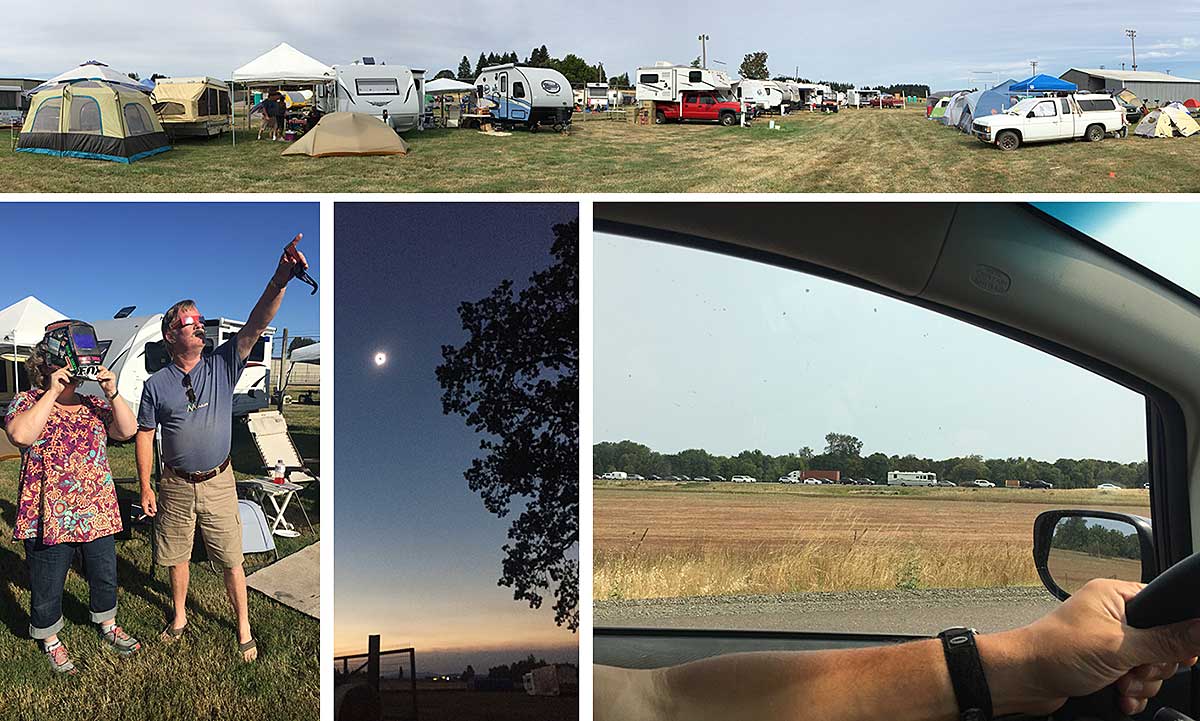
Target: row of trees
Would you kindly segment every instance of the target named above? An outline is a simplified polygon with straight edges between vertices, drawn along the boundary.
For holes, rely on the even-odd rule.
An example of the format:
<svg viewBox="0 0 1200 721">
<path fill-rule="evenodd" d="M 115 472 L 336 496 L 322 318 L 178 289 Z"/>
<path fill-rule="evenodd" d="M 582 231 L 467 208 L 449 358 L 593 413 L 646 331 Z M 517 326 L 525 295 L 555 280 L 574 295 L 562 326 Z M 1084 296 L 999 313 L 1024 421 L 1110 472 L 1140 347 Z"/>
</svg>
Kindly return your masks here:
<svg viewBox="0 0 1200 721">
<path fill-rule="evenodd" d="M 779 75 L 772 78 L 768 68 L 768 54 L 765 50 L 746 54 L 739 68 L 741 78 L 763 80 L 770 78 L 777 81 L 795 82 L 809 84 L 814 84 L 812 79 Z M 923 84 L 900 83 L 885 86 L 879 85 L 869 88 L 890 94 L 902 94 L 906 96 L 916 95 L 926 98 L 930 92 L 930 86 Z M 814 83 L 827 85 L 836 92 L 842 92 L 856 88 L 855 84 L 845 82 L 825 80 L 819 80 Z M 698 60 L 692 64 L 698 66 Z"/>
<path fill-rule="evenodd" d="M 1136 533 L 1125 533 L 1115 528 L 1109 528 L 1097 523 L 1090 523 L 1082 517 L 1072 517 L 1059 522 L 1055 530 L 1052 544 L 1053 548 L 1080 552 L 1093 556 L 1113 557 L 1137 560 L 1141 557 L 1140 540 Z"/>
<path fill-rule="evenodd" d="M 1092 487 L 1104 481 L 1127 487 L 1138 487 L 1149 481 L 1146 461 L 1125 464 L 1097 459 L 1061 459 L 1051 462 L 1025 457 L 985 459 L 979 454 L 937 460 L 913 455 L 889 455 L 877 452 L 862 456 L 862 441 L 851 435 L 830 433 L 825 436 L 826 445 L 820 454 L 806 446 L 793 453 L 773 456 L 758 450 L 745 450 L 734 456 L 713 455 L 702 449 L 689 449 L 670 454 L 659 453 L 642 444 L 630 441 L 596 443 L 593 448 L 593 470 L 598 474 L 614 471 L 651 475 L 724 476 L 749 475 L 762 480 L 774 480 L 794 470 L 837 470 L 844 476 L 884 481 L 889 471 L 932 471 L 941 479 L 962 485 L 976 479 L 987 479 L 1000 484 L 1005 480 L 1045 480 L 1060 488 Z"/>
</svg>

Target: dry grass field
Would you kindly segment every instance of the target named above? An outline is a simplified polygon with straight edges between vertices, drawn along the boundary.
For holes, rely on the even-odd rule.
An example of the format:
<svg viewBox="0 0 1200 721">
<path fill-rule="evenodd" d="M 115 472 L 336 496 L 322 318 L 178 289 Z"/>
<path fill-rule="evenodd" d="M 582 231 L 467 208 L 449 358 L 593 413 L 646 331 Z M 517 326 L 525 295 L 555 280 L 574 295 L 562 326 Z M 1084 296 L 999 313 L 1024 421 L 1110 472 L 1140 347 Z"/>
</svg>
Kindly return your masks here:
<svg viewBox="0 0 1200 721">
<path fill-rule="evenodd" d="M 1144 491 L 1099 492 L 1088 490 L 969 489 L 965 488 L 909 489 L 786 486 L 775 484 L 736 486 L 729 484 L 628 484 L 597 482 L 594 486 L 594 598 L 644 598 L 904 588 L 991 587 L 1040 584 L 1032 560 L 1032 523 L 1042 510 L 1079 506 L 1149 515 L 1148 496 Z"/>
<path fill-rule="evenodd" d="M 1183 139 L 1109 138 L 1099 143 L 1065 142 L 1027 146 L 1007 154 L 924 117 L 923 107 L 900 110 L 849 109 L 830 115 L 802 112 L 779 119 L 783 129 L 773 132 L 762 118 L 749 129 L 700 124 L 643 126 L 612 120 L 580 120 L 569 134 L 516 132 L 503 138 L 462 130 L 431 130 L 406 134 L 412 152 L 404 156 L 306 158 L 279 156 L 286 144 L 257 141 L 242 129 L 236 148 L 226 138 L 179 141 L 171 151 L 127 166 L 108 162 L 59 158 L 12 152 L 9 142 L 0 142 L 0 187 L 5 192 L 753 192 L 1191 192 L 1200 191 L 1200 136 Z"/>
</svg>

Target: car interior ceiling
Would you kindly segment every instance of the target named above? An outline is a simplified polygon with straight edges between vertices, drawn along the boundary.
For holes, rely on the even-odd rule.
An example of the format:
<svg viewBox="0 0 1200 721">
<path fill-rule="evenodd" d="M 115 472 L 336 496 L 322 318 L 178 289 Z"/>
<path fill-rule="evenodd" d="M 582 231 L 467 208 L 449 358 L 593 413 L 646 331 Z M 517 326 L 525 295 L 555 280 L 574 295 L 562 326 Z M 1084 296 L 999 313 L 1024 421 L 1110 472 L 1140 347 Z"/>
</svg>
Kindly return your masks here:
<svg viewBox="0 0 1200 721">
<path fill-rule="evenodd" d="M 595 203 L 595 231 L 674 243 L 790 268 L 873 290 L 958 318 L 1044 350 L 1096 372 L 1157 401 L 1163 412 L 1179 414 L 1181 467 L 1186 469 L 1187 487 L 1179 489 L 1173 505 L 1180 517 L 1190 515 L 1190 533 L 1176 539 L 1168 556 L 1175 561 L 1191 552 L 1190 539 L 1200 536 L 1200 373 L 1200 298 L 1025 203 L 794 203 L 783 213 L 779 203 Z M 796 217 L 804 218 L 802 241 L 796 237 Z"/>
</svg>

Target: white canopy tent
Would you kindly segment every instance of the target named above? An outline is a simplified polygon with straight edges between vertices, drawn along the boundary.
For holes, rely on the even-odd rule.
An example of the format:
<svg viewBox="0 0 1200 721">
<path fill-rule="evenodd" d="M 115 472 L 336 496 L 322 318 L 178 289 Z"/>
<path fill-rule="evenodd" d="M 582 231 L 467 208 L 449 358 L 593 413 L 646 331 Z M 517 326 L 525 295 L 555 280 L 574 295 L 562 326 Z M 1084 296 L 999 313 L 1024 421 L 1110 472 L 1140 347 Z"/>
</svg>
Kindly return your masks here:
<svg viewBox="0 0 1200 721">
<path fill-rule="evenodd" d="M 427 94 L 431 94 L 474 91 L 475 87 L 472 84 L 449 78 L 442 78 L 425 83 L 424 89 Z"/>
<path fill-rule="evenodd" d="M 42 340 L 46 326 L 53 322 L 68 318 L 65 314 L 47 305 L 33 296 L 29 296 L 0 311 L 0 349 L 0 358 L 11 362 L 12 370 L 12 385 L 6 384 L 5 398 L 11 398 L 19 389 L 19 363 L 23 361 L 32 347 Z"/>
<path fill-rule="evenodd" d="M 292 363 L 303 363 L 320 364 L 320 343 L 319 342 L 297 349 L 289 354 L 289 361 Z"/>
<path fill-rule="evenodd" d="M 247 110 L 251 107 L 249 92 L 252 87 L 289 85 L 310 85 L 317 89 L 335 80 L 335 72 L 333 68 L 309 56 L 286 43 L 281 43 L 272 49 L 235 70 L 232 75 L 231 87 L 239 83 L 247 89 Z M 250 128 L 250 117 L 247 111 L 246 127 Z"/>
</svg>

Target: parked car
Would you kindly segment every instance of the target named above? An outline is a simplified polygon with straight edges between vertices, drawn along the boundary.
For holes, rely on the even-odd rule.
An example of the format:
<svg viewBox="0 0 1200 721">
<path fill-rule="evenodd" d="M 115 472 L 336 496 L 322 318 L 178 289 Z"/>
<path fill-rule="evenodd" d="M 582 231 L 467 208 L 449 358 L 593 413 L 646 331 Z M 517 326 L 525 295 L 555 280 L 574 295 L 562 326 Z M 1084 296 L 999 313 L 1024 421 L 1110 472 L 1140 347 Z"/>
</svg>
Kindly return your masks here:
<svg viewBox="0 0 1200 721">
<path fill-rule="evenodd" d="M 812 478 L 806 478 L 801 482 L 805 485 L 822 485 L 822 481 L 820 479 Z"/>
<path fill-rule="evenodd" d="M 1116 100 L 1106 94 L 1079 93 L 1067 97 L 1055 98 L 1036 97 L 1023 99 L 1004 113 L 977 118 L 973 122 L 972 133 L 981 141 L 1007 151 L 1015 150 L 1024 143 L 1073 139 L 1083 139 L 1097 143 L 1111 133 L 1124 132 L 1127 127 L 1125 115 Z"/>
<path fill-rule="evenodd" d="M 716 481 L 722 482 L 726 482 L 727 480 L 724 476 L 718 475 L 716 475 L 712 478 Z"/>
<path fill-rule="evenodd" d="M 993 488 L 997 485 L 985 479 L 977 479 L 968 484 L 975 487 L 984 488 Z"/>
<path fill-rule="evenodd" d="M 939 487 L 957 487 L 956 483 L 946 480 L 939 480 L 936 485 Z"/>
<path fill-rule="evenodd" d="M 691 480 L 696 481 L 700 481 L 707 482 L 711 480 L 707 477 L 703 476 L 698 476 L 694 478 Z"/>
<path fill-rule="evenodd" d="M 1149 490 L 1150 488 L 1150 484 L 1148 483 L 1144 483 L 1143 485 L 1143 489 L 1145 490 Z"/>
<path fill-rule="evenodd" d="M 1099 490 L 1119 490 L 1122 488 L 1116 484 L 1108 483 L 1102 483 L 1095 487 Z"/>
<path fill-rule="evenodd" d="M 730 479 L 736 483 L 755 483 L 756 479 L 752 477 L 744 475 L 735 475 Z"/>
<path fill-rule="evenodd" d="M 1040 479 L 1036 479 L 1029 482 L 1028 488 L 1043 489 L 1049 489 L 1053 488 L 1053 484 L 1049 482 Z"/>
<path fill-rule="evenodd" d="M 858 479 L 855 482 L 856 485 L 875 485 L 875 483 L 872 479 L 866 478 Z"/>
<path fill-rule="evenodd" d="M 651 474 L 649 477 L 650 480 L 658 481 L 663 479 L 660 476 Z"/>
</svg>

